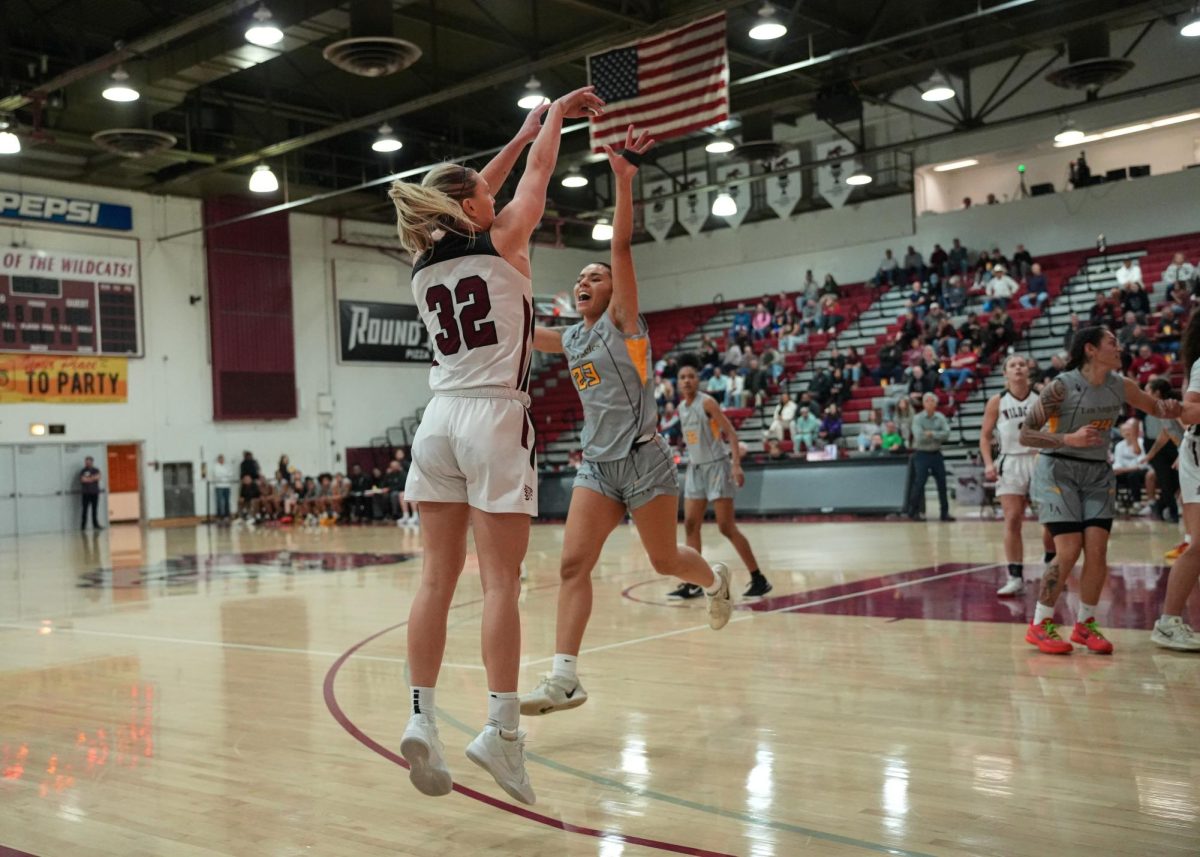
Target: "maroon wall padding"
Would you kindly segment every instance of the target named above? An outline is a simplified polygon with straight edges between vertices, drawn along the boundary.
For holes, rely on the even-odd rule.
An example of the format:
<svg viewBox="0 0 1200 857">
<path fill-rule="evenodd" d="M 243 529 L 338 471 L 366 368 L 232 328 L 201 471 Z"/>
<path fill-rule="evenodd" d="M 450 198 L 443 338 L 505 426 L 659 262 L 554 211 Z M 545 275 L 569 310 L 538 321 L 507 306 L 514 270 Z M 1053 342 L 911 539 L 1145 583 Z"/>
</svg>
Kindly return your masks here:
<svg viewBox="0 0 1200 857">
<path fill-rule="evenodd" d="M 284 212 L 205 232 L 212 363 L 214 420 L 291 419 L 297 415 L 289 226 Z M 204 200 L 203 217 L 206 226 L 261 208 L 252 201 L 234 198 L 217 198 Z"/>
</svg>

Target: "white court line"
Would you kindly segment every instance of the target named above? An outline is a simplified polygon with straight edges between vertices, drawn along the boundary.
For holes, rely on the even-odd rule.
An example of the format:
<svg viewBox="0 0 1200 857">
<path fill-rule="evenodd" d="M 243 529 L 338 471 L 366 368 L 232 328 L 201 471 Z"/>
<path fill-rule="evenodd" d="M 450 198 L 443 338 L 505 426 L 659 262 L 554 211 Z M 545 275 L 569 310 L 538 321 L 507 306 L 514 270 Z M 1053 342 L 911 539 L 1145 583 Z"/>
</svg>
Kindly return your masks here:
<svg viewBox="0 0 1200 857">
<path fill-rule="evenodd" d="M 751 611 L 731 619 L 729 624 L 749 620 L 757 617 L 804 609 L 856 598 L 875 593 L 889 591 L 961 575 L 976 573 L 983 570 L 999 568 L 998 564 L 993 562 L 955 571 L 865 590 L 765 611 Z M 693 632 L 699 630 L 710 630 L 709 625 L 704 624 L 636 638 L 581 650 L 580 656 L 629 646 Z M 553 661 L 553 656 L 528 661 L 524 666 L 530 666 Z"/>
<path fill-rule="evenodd" d="M 70 633 L 82 635 L 118 638 L 151 642 L 157 642 L 272 653 L 295 654 L 328 657 L 334 659 L 340 657 L 342 653 L 319 650 L 202 640 L 161 636 L 55 626 L 52 633 Z M 354 659 L 402 664 L 407 662 L 407 658 L 356 654 Z M 6 629 L 30 631 L 40 631 L 43 626 L 8 623 L 0 623 L 0 628 Z M 483 671 L 483 665 L 468 664 L 442 663 L 444 667 Z"/>
</svg>

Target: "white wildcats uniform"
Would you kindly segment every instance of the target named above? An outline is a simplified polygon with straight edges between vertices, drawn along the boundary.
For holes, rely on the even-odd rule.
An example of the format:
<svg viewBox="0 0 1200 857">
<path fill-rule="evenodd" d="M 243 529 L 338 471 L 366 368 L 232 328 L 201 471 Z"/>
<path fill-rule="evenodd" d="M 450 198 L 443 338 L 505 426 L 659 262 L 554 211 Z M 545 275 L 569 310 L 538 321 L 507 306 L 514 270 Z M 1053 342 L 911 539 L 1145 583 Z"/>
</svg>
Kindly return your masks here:
<svg viewBox="0 0 1200 857">
<path fill-rule="evenodd" d="M 1038 450 L 1021 444 L 1019 440 L 1020 430 L 1029 409 L 1035 402 L 1038 395 L 1031 390 L 1025 400 L 1018 399 L 1006 388 L 1000 399 L 999 407 L 1000 411 L 996 427 L 1000 448 L 1000 455 L 996 462 L 997 478 L 996 496 L 1014 495 L 1028 496 Z"/>
<path fill-rule="evenodd" d="M 537 514 L 537 484 L 533 428 L 528 391 L 534 325 L 531 281 L 498 254 L 488 233 L 477 233 L 473 239 L 450 233 L 413 265 L 412 294 L 429 334 L 433 360 L 429 381 L 433 394 L 414 439 L 405 492 L 409 500 L 464 503 L 487 512 Z"/>
<path fill-rule="evenodd" d="M 1200 503 L 1200 437 L 1196 434 L 1200 430 L 1200 426 L 1191 426 L 1186 430 L 1179 452 L 1179 467 L 1180 495 L 1184 504 Z M 1192 365 L 1188 382 L 1185 392 L 1200 392 L 1200 359 Z"/>
</svg>

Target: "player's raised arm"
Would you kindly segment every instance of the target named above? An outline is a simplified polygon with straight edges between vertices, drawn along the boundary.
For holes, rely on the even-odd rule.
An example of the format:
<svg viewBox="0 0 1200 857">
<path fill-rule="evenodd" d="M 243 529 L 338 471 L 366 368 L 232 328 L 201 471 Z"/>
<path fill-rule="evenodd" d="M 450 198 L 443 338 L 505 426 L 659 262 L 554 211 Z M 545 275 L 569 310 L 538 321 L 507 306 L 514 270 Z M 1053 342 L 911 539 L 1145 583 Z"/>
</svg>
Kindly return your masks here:
<svg viewBox="0 0 1200 857">
<path fill-rule="evenodd" d="M 615 190 L 615 205 L 611 251 L 611 260 L 613 291 L 609 312 L 616 326 L 628 335 L 638 332 L 639 305 L 636 276 L 632 256 L 633 204 L 633 179 L 639 168 L 642 156 L 653 144 L 654 140 L 644 133 L 635 137 L 635 129 L 631 124 L 627 130 L 624 146 L 619 152 L 607 144 L 605 149 L 614 178 Z"/>
<path fill-rule="evenodd" d="M 535 140 L 541 130 L 541 120 L 549 108 L 549 103 L 543 103 L 528 113 L 520 129 L 510 142 L 504 146 L 479 173 L 494 191 L 500 188 L 507 179 L 525 147 Z"/>
</svg>

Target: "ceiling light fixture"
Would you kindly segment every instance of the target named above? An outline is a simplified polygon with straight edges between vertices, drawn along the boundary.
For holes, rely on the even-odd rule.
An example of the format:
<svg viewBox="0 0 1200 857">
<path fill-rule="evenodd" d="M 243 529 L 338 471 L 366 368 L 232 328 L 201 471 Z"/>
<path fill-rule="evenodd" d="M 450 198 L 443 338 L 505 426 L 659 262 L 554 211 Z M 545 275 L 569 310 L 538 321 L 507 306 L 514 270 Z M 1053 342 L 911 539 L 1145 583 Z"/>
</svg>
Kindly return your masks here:
<svg viewBox="0 0 1200 857">
<path fill-rule="evenodd" d="M 934 172 L 946 172 L 978 165 L 978 160 L 974 159 L 964 159 L 958 161 L 950 162 L 933 167 Z"/>
<path fill-rule="evenodd" d="M 272 15 L 265 4 L 261 4 L 253 16 L 254 22 L 245 32 L 245 39 L 252 44 L 264 47 L 268 47 L 278 44 L 284 37 L 283 32 L 276 26 Z"/>
<path fill-rule="evenodd" d="M 594 224 L 591 234 L 592 239 L 596 241 L 610 241 L 613 236 L 613 228 L 607 219 L 601 219 Z"/>
<path fill-rule="evenodd" d="M 18 154 L 21 150 L 20 138 L 10 129 L 15 128 L 15 124 L 10 117 L 0 117 L 0 155 L 5 155 Z"/>
<path fill-rule="evenodd" d="M 522 109 L 531 110 L 544 104 L 549 103 L 549 100 L 542 91 L 540 83 L 535 76 L 531 75 L 525 86 L 525 93 L 517 102 Z"/>
<path fill-rule="evenodd" d="M 1081 131 L 1078 137 L 1073 137 L 1067 141 L 1062 141 L 1056 136 L 1054 146 L 1058 148 L 1114 138 L 1200 119 L 1200 112 L 1190 112 L 1147 122 L 1143 122 L 1091 134 L 1084 135 Z"/>
<path fill-rule="evenodd" d="M 846 178 L 845 183 L 851 186 L 863 186 L 869 184 L 873 181 L 873 177 L 865 172 L 860 171 Z"/>
<path fill-rule="evenodd" d="M 372 143 L 372 149 L 377 152 L 386 153 L 395 152 L 403 147 L 403 143 L 395 137 L 391 126 L 385 122 L 379 127 L 378 131 L 379 137 Z"/>
<path fill-rule="evenodd" d="M 714 216 L 725 217 L 735 216 L 738 212 L 738 208 L 736 202 L 730 194 L 726 192 L 721 192 L 715 199 L 711 208 L 711 212 Z"/>
<path fill-rule="evenodd" d="M 105 99 L 116 102 L 132 102 L 139 99 L 140 93 L 128 83 L 130 76 L 121 65 L 112 72 L 110 85 L 104 89 L 102 94 Z"/>
<path fill-rule="evenodd" d="M 1086 136 L 1085 133 L 1078 129 L 1074 122 L 1069 119 L 1061 130 L 1055 135 L 1054 140 L 1056 144 L 1071 145 L 1079 142 Z"/>
<path fill-rule="evenodd" d="M 774 7 L 767 1 L 758 11 L 758 18 L 749 31 L 750 38 L 760 41 L 779 39 L 787 33 L 787 28 L 776 16 Z"/>
<path fill-rule="evenodd" d="M 1180 30 L 1180 34 L 1185 37 L 1193 38 L 1200 37 L 1200 5 L 1196 5 Z"/>
<path fill-rule="evenodd" d="M 955 97 L 955 91 L 949 84 L 945 76 L 935 71 L 922 88 L 921 99 L 927 102 L 939 102 L 949 100 Z"/>
<path fill-rule="evenodd" d="M 705 147 L 705 151 L 711 154 L 725 154 L 735 150 L 735 144 L 728 138 L 723 136 L 719 136 L 710 141 Z"/>
<path fill-rule="evenodd" d="M 256 193 L 269 193 L 277 191 L 279 186 L 278 180 L 268 164 L 259 164 L 254 169 L 249 181 L 249 190 Z"/>
<path fill-rule="evenodd" d="M 561 181 L 562 186 L 569 188 L 578 188 L 588 185 L 588 178 L 584 176 L 578 167 L 572 167 Z"/>
</svg>

